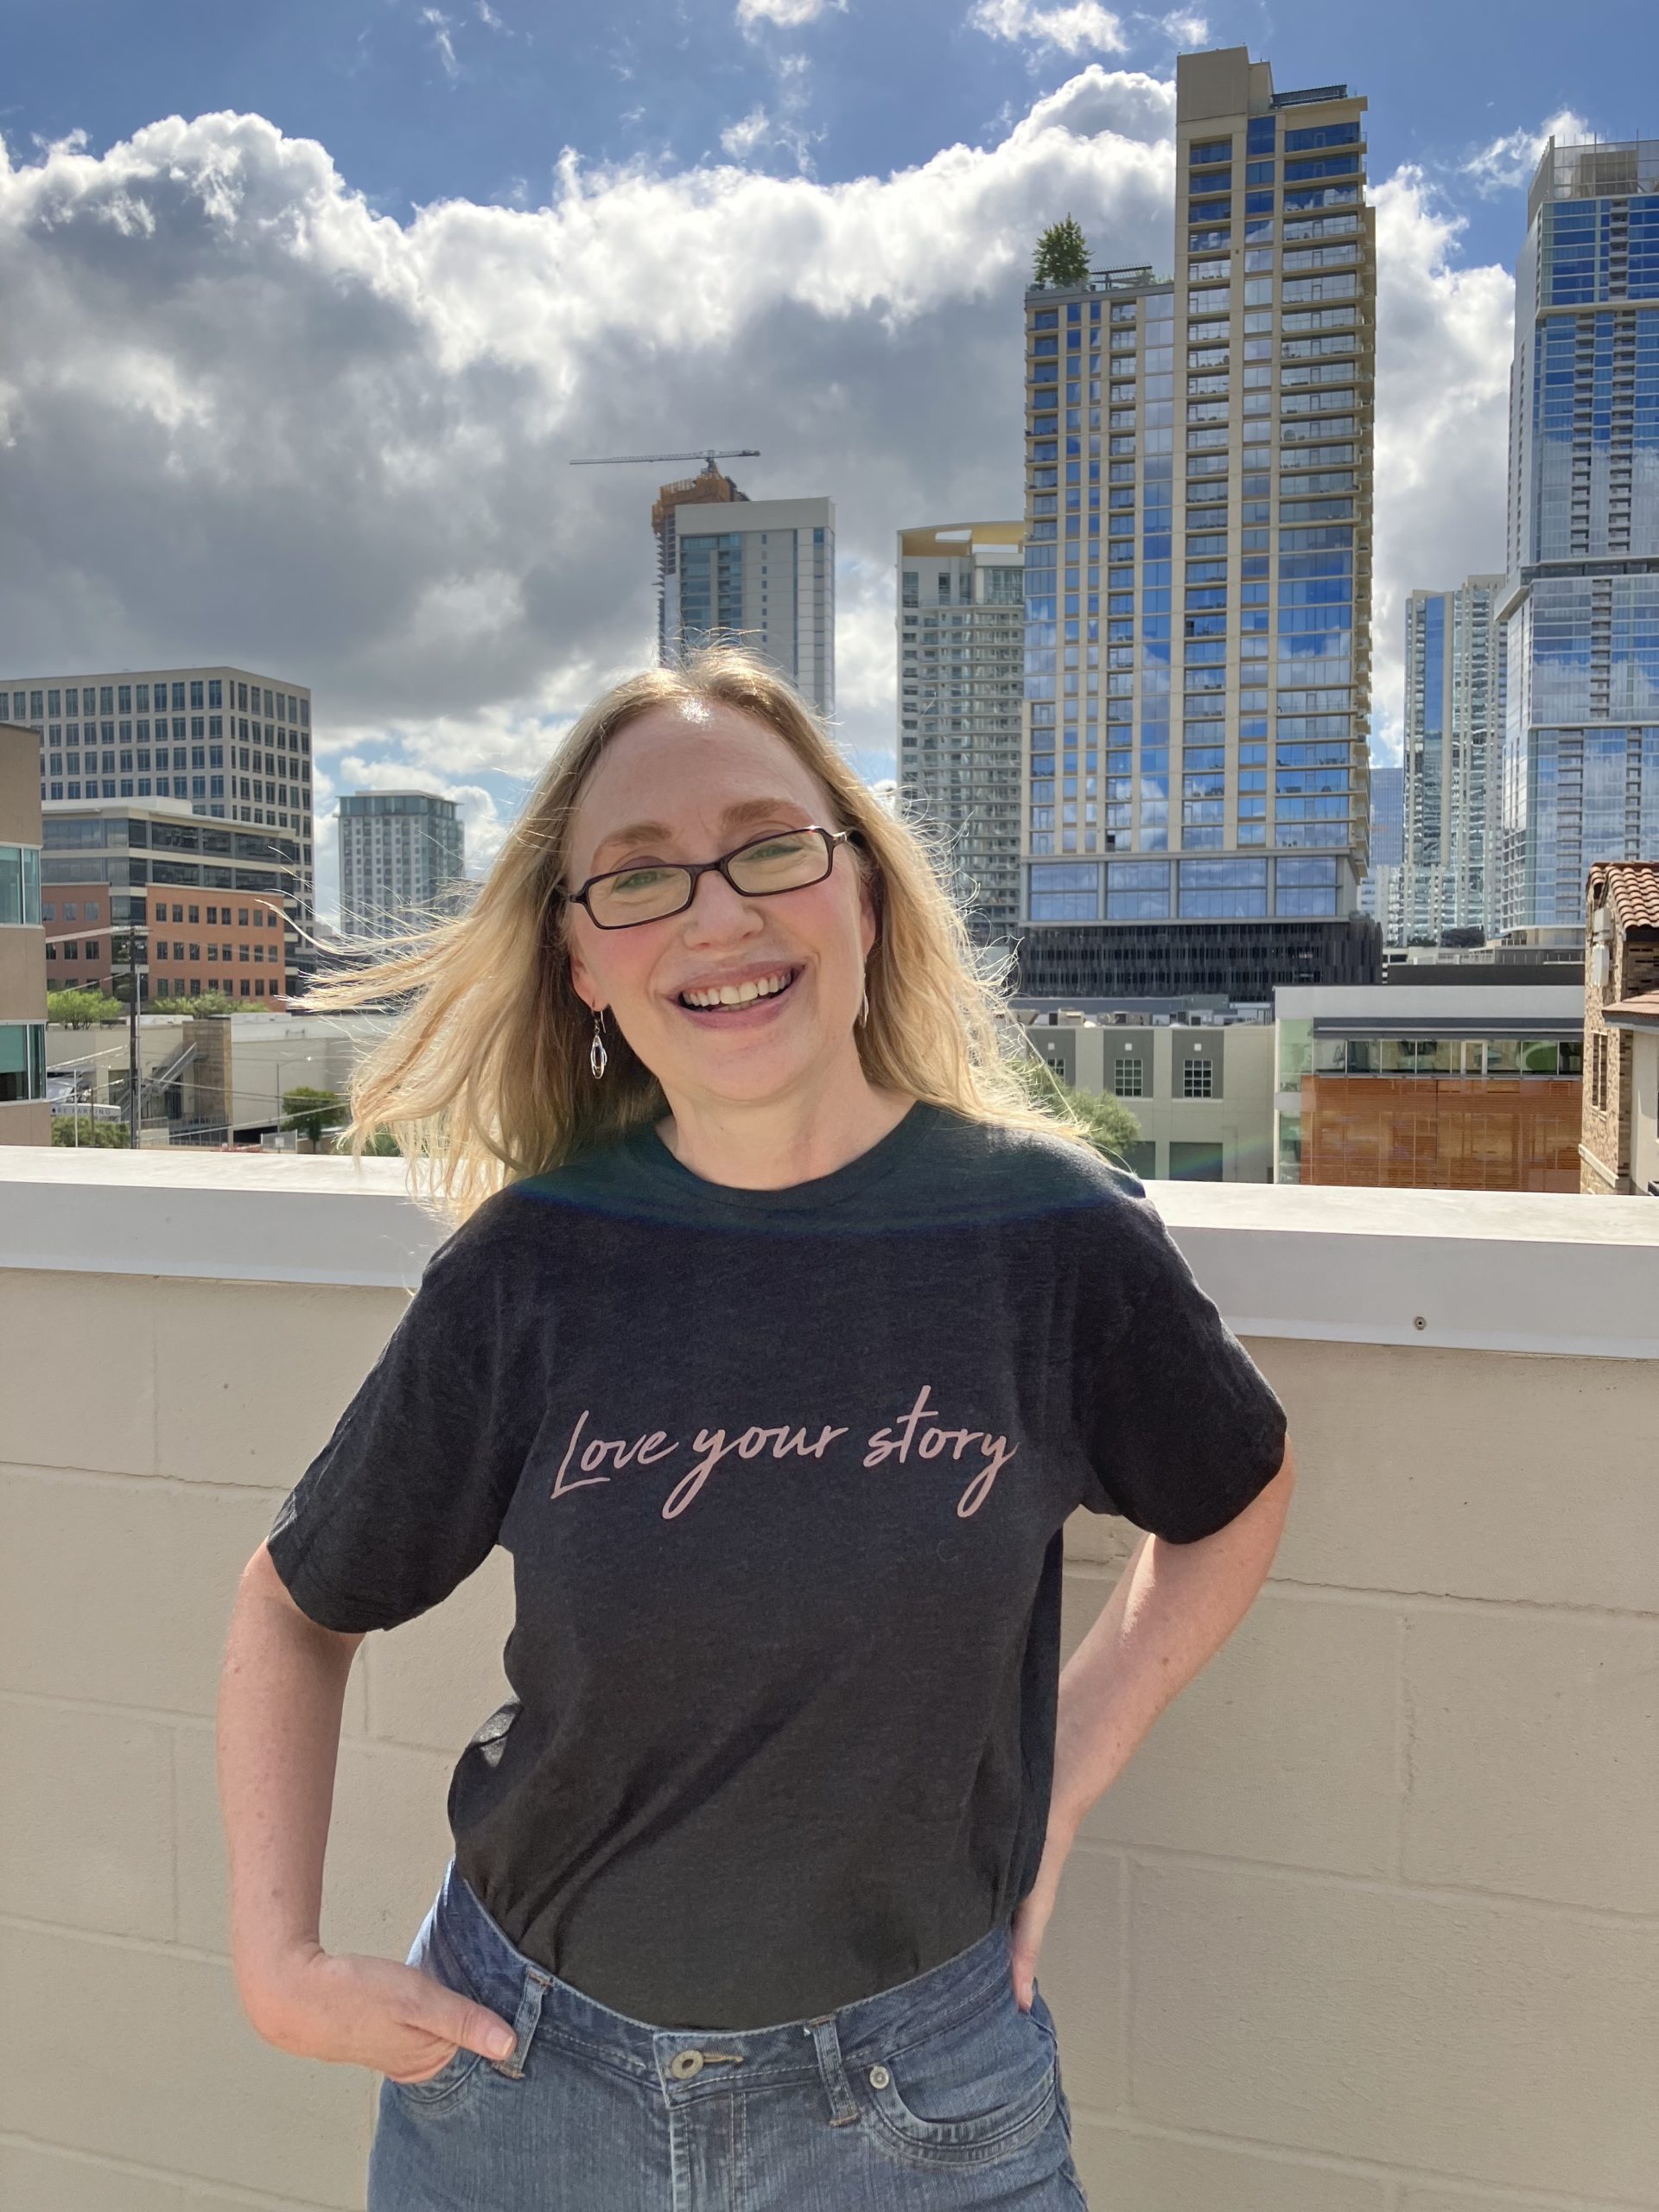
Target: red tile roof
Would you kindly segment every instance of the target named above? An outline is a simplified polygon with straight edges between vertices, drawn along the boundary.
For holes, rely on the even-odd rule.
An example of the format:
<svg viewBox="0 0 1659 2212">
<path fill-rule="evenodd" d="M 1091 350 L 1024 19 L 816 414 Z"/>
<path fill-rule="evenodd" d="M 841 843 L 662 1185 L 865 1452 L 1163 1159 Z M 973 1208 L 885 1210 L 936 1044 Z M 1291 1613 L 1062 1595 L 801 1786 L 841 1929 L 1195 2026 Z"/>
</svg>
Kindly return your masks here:
<svg viewBox="0 0 1659 2212">
<path fill-rule="evenodd" d="M 1611 861 L 1600 864 L 1591 874 L 1606 880 L 1609 897 L 1621 930 L 1634 928 L 1659 928 L 1659 861 Z"/>
</svg>

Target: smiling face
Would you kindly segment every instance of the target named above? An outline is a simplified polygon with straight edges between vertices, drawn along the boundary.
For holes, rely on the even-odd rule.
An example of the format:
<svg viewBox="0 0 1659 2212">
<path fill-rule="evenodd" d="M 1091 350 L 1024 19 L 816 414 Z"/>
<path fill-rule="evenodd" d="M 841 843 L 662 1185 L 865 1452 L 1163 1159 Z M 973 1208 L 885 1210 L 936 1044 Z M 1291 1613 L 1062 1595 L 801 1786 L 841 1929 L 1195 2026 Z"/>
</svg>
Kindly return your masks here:
<svg viewBox="0 0 1659 2212">
<path fill-rule="evenodd" d="M 847 1056 L 856 1065 L 854 1030 L 875 932 L 874 908 L 845 844 L 822 881 L 772 895 L 742 897 L 715 871 L 699 877 L 691 906 L 677 914 L 621 929 L 601 929 L 581 905 L 569 909 L 571 974 L 577 992 L 590 1007 L 607 1009 L 633 1050 L 660 1082 L 671 1105 L 766 1103 L 818 1083 Z M 690 715 L 678 705 L 652 709 L 608 741 L 582 791 L 572 824 L 565 883 L 574 890 L 596 874 L 647 864 L 705 861 L 771 831 L 837 826 L 830 795 L 787 743 L 766 724 L 736 709 L 713 703 Z"/>
</svg>

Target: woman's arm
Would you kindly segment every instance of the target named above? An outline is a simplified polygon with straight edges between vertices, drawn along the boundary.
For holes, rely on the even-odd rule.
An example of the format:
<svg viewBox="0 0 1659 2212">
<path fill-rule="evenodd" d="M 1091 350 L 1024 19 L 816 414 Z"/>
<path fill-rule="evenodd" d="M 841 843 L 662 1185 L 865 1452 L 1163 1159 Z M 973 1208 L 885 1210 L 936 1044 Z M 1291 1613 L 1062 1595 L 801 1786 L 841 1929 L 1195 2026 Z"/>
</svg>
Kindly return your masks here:
<svg viewBox="0 0 1659 2212">
<path fill-rule="evenodd" d="M 1116 1779 L 1162 1711 L 1220 1649 L 1245 1615 L 1265 1579 L 1280 1541 L 1295 1476 L 1288 1440 L 1279 1471 L 1230 1522 L 1209 1536 L 1182 1545 L 1145 1535 L 1134 1550 L 1108 1601 L 1060 1675 L 1053 1783 L 1046 1851 L 1037 1882 L 1015 1918 L 1014 1980 L 1020 2005 L 1028 2007 L 1037 1956 L 1064 1863 L 1089 1808 Z"/>
<path fill-rule="evenodd" d="M 499 2058 L 512 2053 L 517 2038 L 510 2023 L 416 1969 L 385 1959 L 325 1954 L 319 1939 L 323 1877 L 346 1683 L 361 1635 L 322 1628 L 296 1606 L 263 1543 L 244 1570 L 229 1631 L 219 1696 L 217 1731 L 219 1794 L 230 1858 L 232 1962 L 245 2012 L 261 2037 L 297 2055 L 371 2066 L 401 2082 L 429 2078 L 461 2046 Z"/>
<path fill-rule="evenodd" d="M 232 1959 L 244 2005 L 262 2034 L 292 1970 L 319 1953 L 323 1872 L 346 1681 L 361 1636 L 323 1629 L 299 1610 L 262 1543 L 244 1571 L 230 1626 L 218 1700 L 217 1743 L 219 1795 L 229 1853 Z"/>
</svg>

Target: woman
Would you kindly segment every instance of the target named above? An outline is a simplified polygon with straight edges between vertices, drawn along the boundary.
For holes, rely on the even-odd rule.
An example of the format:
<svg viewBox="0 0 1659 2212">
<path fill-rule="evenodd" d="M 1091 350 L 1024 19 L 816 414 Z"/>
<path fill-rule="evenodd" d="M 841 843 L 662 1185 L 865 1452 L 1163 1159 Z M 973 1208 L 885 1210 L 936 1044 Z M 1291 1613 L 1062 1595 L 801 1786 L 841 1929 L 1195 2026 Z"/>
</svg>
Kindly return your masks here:
<svg viewBox="0 0 1659 2212">
<path fill-rule="evenodd" d="M 1034 1980 L 1041 1937 L 1077 1827 L 1167 1701 L 1231 1632 L 1268 1569 L 1292 1481 L 1279 1403 L 1196 1284 L 1139 1187 L 1025 1100 L 997 1053 L 995 1005 L 920 847 L 849 772 L 790 688 L 743 654 L 716 652 L 612 690 L 570 732 L 469 910 L 375 972 L 315 995 L 334 1006 L 407 990 L 413 1003 L 356 1086 L 354 1141 L 391 1125 L 458 1219 L 391 1341 L 245 1571 L 226 1658 L 219 1732 L 238 1982 L 253 2024 L 282 2048 L 383 2074 L 368 2195 L 374 2210 L 781 2211 L 1080 2205 L 1052 2021 Z M 357 1643 L 439 1603 L 499 1542 L 513 1554 L 517 1611 L 505 1659 L 513 1695 L 465 1747 L 448 1796 L 455 1851 L 406 1962 L 324 1954 L 318 1941 L 321 1872 L 344 1681 Z M 1062 1524 L 1077 1506 L 1127 1516 L 1149 1534 L 1057 1688 Z"/>
</svg>

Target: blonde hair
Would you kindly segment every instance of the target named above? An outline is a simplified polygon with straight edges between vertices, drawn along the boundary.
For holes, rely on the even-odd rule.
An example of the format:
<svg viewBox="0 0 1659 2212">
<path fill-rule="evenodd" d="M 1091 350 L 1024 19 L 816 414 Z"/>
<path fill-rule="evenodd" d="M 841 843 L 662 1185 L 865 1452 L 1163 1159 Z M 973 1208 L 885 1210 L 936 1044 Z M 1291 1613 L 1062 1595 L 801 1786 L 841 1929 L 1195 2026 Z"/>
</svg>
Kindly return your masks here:
<svg viewBox="0 0 1659 2212">
<path fill-rule="evenodd" d="M 588 1068 L 592 1014 L 575 991 L 568 959 L 569 902 L 556 895 L 566 875 L 570 825 L 586 780 L 607 743 L 652 709 L 727 707 L 760 721 L 782 740 L 830 795 L 833 827 L 857 830 L 862 844 L 847 846 L 871 890 L 878 931 L 866 971 L 868 1013 L 855 1032 L 863 1072 L 872 1084 L 951 1109 L 973 1118 L 1088 1139 L 1082 1125 L 1057 1098 L 1053 1112 L 1033 1105 L 1002 1046 L 1008 1020 L 1001 975 L 985 971 L 922 835 L 892 815 L 849 766 L 792 686 L 751 653 L 720 645 L 618 683 L 577 719 L 550 761 L 466 910 L 379 945 L 371 964 L 315 984 L 298 1006 L 325 1012 L 412 996 L 391 1030 L 361 1059 L 351 1084 L 350 1152 L 359 1155 L 380 1129 L 389 1129 L 408 1160 L 415 1192 L 456 1222 L 508 1182 L 547 1171 L 669 1110 L 660 1084 L 612 1023 L 607 1033 L 610 1065 L 598 1083 Z"/>
</svg>

